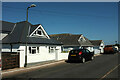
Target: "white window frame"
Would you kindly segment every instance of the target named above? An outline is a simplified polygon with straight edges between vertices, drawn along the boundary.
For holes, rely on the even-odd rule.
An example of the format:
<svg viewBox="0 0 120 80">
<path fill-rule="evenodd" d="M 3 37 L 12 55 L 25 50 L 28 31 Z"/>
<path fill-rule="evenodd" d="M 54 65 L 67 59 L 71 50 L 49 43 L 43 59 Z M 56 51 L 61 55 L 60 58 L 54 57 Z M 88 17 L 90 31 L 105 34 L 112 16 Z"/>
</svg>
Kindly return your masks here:
<svg viewBox="0 0 120 80">
<path fill-rule="evenodd" d="M 44 36 L 43 31 L 40 29 L 38 29 L 38 30 L 37 29 L 33 35 L 34 36 Z M 37 33 L 39 32 L 38 31 L 41 31 L 41 35 Z"/>
<path fill-rule="evenodd" d="M 80 37 L 79 41 L 84 42 L 86 41 L 84 37 Z"/>
<path fill-rule="evenodd" d="M 43 25 L 39 25 L 30 35 L 30 37 L 34 37 L 45 36 L 49 39 L 50 39 L 50 38 L 42 26 Z M 39 29 L 41 29 L 41 30 L 43 34 L 44 35 L 37 35 L 33 34 Z"/>
<path fill-rule="evenodd" d="M 39 47 L 29 46 L 29 54 L 39 54 L 40 52 L 40 48 Z M 33 52 L 34 49 L 35 51 L 35 53 L 31 53 Z"/>
<path fill-rule="evenodd" d="M 55 53 L 56 47 L 54 46 L 49 46 L 49 53 Z"/>
</svg>

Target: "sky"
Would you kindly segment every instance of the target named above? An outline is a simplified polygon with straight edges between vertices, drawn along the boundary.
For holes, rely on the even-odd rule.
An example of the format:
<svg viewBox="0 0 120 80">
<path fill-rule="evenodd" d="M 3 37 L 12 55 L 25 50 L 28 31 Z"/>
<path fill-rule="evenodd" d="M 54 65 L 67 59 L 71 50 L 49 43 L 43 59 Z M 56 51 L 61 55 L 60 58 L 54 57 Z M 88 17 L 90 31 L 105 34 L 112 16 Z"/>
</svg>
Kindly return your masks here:
<svg viewBox="0 0 120 80">
<path fill-rule="evenodd" d="M 115 44 L 115 41 L 118 41 L 118 3 L 116 2 L 3 2 L 2 5 L 2 20 L 5 21 L 16 23 L 16 22 L 25 21 L 26 19 L 26 14 L 27 6 L 28 8 L 31 4 L 35 4 L 36 6 L 29 9 L 28 13 L 29 13 L 28 17 L 28 21 L 34 25 L 35 24 L 41 24 L 49 35 L 52 34 L 70 33 L 71 34 L 82 34 L 86 37 L 91 40 L 103 40 L 105 44 Z"/>
</svg>

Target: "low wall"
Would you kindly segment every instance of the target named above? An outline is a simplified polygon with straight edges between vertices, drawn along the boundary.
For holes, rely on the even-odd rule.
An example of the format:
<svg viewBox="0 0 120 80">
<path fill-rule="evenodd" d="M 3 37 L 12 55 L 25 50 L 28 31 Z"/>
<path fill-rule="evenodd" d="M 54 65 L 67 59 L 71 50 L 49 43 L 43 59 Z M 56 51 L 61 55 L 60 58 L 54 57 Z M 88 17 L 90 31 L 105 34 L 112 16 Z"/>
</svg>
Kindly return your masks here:
<svg viewBox="0 0 120 80">
<path fill-rule="evenodd" d="M 58 60 L 68 59 L 68 54 L 70 53 L 59 53 L 58 58 Z"/>
<path fill-rule="evenodd" d="M 96 49 L 94 49 L 94 54 L 100 54 L 100 50 Z"/>
</svg>

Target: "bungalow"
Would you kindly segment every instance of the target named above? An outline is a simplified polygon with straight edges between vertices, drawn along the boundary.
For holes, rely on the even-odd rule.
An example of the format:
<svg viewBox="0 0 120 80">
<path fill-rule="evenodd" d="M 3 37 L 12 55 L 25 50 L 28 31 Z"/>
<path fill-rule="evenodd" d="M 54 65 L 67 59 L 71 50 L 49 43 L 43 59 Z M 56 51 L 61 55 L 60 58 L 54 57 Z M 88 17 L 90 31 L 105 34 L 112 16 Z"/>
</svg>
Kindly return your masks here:
<svg viewBox="0 0 120 80">
<path fill-rule="evenodd" d="M 67 52 L 73 49 L 85 48 L 92 52 L 93 52 L 93 46 L 91 42 L 85 37 L 81 34 L 80 35 L 70 34 L 52 34 L 54 35 L 50 35 L 50 37 L 59 41 L 63 44 L 62 49 L 63 52 Z"/>
<path fill-rule="evenodd" d="M 27 64 L 32 63 L 42 62 L 43 61 L 56 60 L 57 56 L 57 53 L 61 52 L 61 45 L 63 45 L 59 42 L 55 40 L 50 38 L 47 33 L 44 29 L 42 25 L 41 24 L 33 25 L 30 23 L 25 21 L 21 22 L 13 23 L 4 21 L 0 21 L 2 22 L 2 30 L 0 31 L 2 34 L 2 39 L 1 37 L 2 43 L 2 52 L 19 52 L 19 62 L 20 66 L 18 67 L 23 67 Z"/>
<path fill-rule="evenodd" d="M 93 46 L 95 54 L 100 53 L 104 53 L 104 48 L 105 46 L 103 40 L 90 40 L 91 42 L 94 46 L 94 48 Z"/>
</svg>

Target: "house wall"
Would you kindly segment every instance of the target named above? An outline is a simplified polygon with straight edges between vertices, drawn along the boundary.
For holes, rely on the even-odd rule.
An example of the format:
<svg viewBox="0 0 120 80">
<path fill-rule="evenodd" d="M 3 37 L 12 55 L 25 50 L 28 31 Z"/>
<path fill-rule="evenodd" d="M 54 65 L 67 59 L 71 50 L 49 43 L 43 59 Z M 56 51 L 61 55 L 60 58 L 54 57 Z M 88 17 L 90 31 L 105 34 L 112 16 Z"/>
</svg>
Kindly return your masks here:
<svg viewBox="0 0 120 80">
<path fill-rule="evenodd" d="M 22 46 L 18 44 L 12 44 L 12 52 L 18 52 L 20 53 L 20 61 L 19 59 L 20 63 L 20 67 L 24 67 L 25 59 L 25 46 Z M 2 44 L 2 52 L 11 52 L 11 45 L 9 44 Z M 18 51 L 18 50 L 19 50 L 20 51 Z"/>
<path fill-rule="evenodd" d="M 100 53 L 104 53 L 104 48 L 105 46 L 103 42 L 100 44 L 99 50 L 100 48 Z"/>
<path fill-rule="evenodd" d="M 54 60 L 60 60 L 57 58 L 61 58 L 59 57 L 59 53 L 61 53 L 61 46 L 49 45 L 41 45 L 35 44 L 37 45 L 33 44 L 30 44 L 26 46 L 35 47 L 39 47 L 39 53 L 34 54 L 30 54 L 29 49 L 29 47 L 27 47 L 27 63 L 33 63 L 45 61 Z M 25 48 L 26 50 L 25 44 L 19 44 L 21 45 L 17 44 L 12 44 L 12 52 L 19 52 L 20 54 L 20 67 L 24 67 L 25 61 Z M 11 45 L 9 44 L 4 44 L 2 48 L 2 52 L 11 52 Z M 49 47 L 55 47 L 55 48 L 54 52 L 49 52 Z"/>
<path fill-rule="evenodd" d="M 30 54 L 29 51 L 29 47 L 27 47 L 27 63 L 33 63 L 45 61 L 54 60 L 59 60 L 68 59 L 68 54 L 70 53 L 61 53 L 61 46 L 56 46 L 55 52 L 53 53 L 49 53 L 49 46 L 55 46 L 53 45 L 36 45 L 30 44 L 32 45 L 26 45 L 29 46 L 35 46 L 39 47 L 40 52 L 37 54 Z M 19 44 L 14 44 L 13 46 L 13 50 L 12 48 L 13 52 L 20 52 L 20 67 L 24 67 L 25 61 L 25 48 L 26 48 L 24 44 L 18 45 Z M 10 49 L 10 45 L 9 44 L 5 44 L 3 48 L 2 49 L 3 52 L 10 52 L 11 50 Z"/>
<path fill-rule="evenodd" d="M 100 46 L 94 46 L 94 54 L 100 54 L 101 53 Z"/>
<path fill-rule="evenodd" d="M 58 61 L 59 60 L 69 59 L 68 58 L 69 53 L 59 53 L 58 57 Z"/>
<path fill-rule="evenodd" d="M 100 49 L 94 49 L 94 54 L 100 54 L 101 50 L 100 52 Z"/>
<path fill-rule="evenodd" d="M 29 45 L 31 46 L 35 46 L 39 47 L 39 53 L 35 54 L 30 54 L 28 49 L 28 60 L 27 58 L 28 63 L 32 63 L 45 61 L 54 60 L 58 60 L 56 59 L 57 57 L 56 58 L 57 54 L 61 52 L 61 46 L 57 46 L 51 45 L 47 46 L 49 45 L 44 46 L 44 45 L 39 46 L 35 45 Z M 57 48 L 53 51 L 55 52 L 50 53 L 49 50 L 49 46 L 54 47 L 55 47 Z"/>
<path fill-rule="evenodd" d="M 20 67 L 24 67 L 25 61 L 25 46 L 24 45 L 20 45 L 19 49 L 20 51 L 19 50 L 20 54 Z"/>
<path fill-rule="evenodd" d="M 104 47 L 105 47 L 104 43 L 101 43 L 100 46 L 94 46 L 94 53 L 97 54 L 104 53 Z"/>
</svg>

